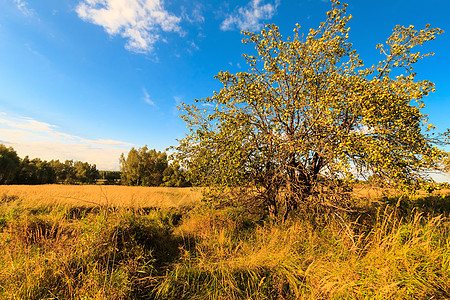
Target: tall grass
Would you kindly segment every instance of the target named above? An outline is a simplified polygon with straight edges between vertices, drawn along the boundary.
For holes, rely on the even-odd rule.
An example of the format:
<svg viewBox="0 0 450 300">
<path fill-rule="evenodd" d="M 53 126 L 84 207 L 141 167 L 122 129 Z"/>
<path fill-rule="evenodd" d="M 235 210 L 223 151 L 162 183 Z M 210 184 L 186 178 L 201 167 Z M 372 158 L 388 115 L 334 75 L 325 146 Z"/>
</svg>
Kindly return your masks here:
<svg viewBox="0 0 450 300">
<path fill-rule="evenodd" d="M 391 207 L 388 200 L 371 212 L 373 220 L 364 223 L 352 222 L 349 215 L 344 223 L 342 217 L 331 216 L 321 220 L 322 224 L 315 223 L 305 218 L 295 218 L 286 224 L 276 225 L 268 223 L 255 224 L 241 211 L 210 211 L 197 215 L 191 214 L 178 230 L 196 240 L 195 248 L 184 249 L 184 253 L 157 287 L 157 297 L 164 299 L 383 299 L 389 298 L 402 299 L 450 299 L 450 223 L 447 217 L 431 214 L 427 207 L 427 215 L 419 207 L 401 217 L 400 207 Z M 449 203 L 450 197 L 444 197 L 439 201 Z"/>
<path fill-rule="evenodd" d="M 450 196 L 388 198 L 362 205 L 358 214 L 334 213 L 320 217 L 305 213 L 294 216 L 283 224 L 277 224 L 241 208 L 212 209 L 208 207 L 159 209 L 142 207 L 43 202 L 30 204 L 23 198 L 3 195 L 0 201 L 0 299 L 389 299 L 450 299 L 450 227 L 449 212 Z"/>
<path fill-rule="evenodd" d="M 150 292 L 142 283 L 143 278 L 153 278 L 157 268 L 165 267 L 177 256 L 179 240 L 172 233 L 177 214 L 171 211 L 142 210 L 108 207 L 76 207 L 68 205 L 44 205 L 32 208 L 27 207 L 21 199 L 4 197 L 0 207 L 0 299 L 123 299 L 145 297 Z"/>
</svg>

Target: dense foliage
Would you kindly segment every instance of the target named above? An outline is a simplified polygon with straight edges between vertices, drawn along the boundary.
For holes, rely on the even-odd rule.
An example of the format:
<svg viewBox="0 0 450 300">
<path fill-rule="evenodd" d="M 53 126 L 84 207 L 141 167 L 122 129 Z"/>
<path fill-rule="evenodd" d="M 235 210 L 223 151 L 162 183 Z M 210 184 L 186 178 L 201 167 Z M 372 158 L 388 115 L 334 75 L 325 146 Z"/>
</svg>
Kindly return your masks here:
<svg viewBox="0 0 450 300">
<path fill-rule="evenodd" d="M 86 162 L 67 160 L 63 163 L 58 160 L 47 161 L 36 158 L 30 160 L 28 156 L 22 159 L 16 153 L 13 148 L 0 144 L 0 184 L 41 184 L 64 183 L 68 184 L 83 183 L 89 184 L 94 183 L 100 176 L 95 164 L 92 165 Z"/>
<path fill-rule="evenodd" d="M 45 161 L 38 158 L 31 159 L 27 156 L 21 159 L 12 147 L 7 147 L 0 143 L 0 184 L 30 184 L 28 185 L 61 183 L 66 184 L 92 184 L 96 183 L 105 184 L 117 184 L 143 186 L 189 187 L 191 184 L 187 177 L 187 172 L 176 162 L 169 163 L 167 153 L 154 150 L 149 150 L 146 146 L 137 149 L 133 148 L 128 153 L 126 159 L 124 154 L 121 155 L 120 162 L 121 171 L 101 171 L 97 170 L 96 165 L 85 162 L 69 160 L 62 162 L 58 160 Z"/>
<path fill-rule="evenodd" d="M 426 80 L 417 80 L 413 67 L 416 62 L 433 53 L 423 54 L 414 51 L 415 47 L 433 39 L 443 31 L 428 26 L 419 31 L 412 27 L 396 26 L 386 42 L 376 47 L 386 57 L 373 66 L 366 67 L 348 40 L 349 28 L 346 23 L 353 17 L 346 14 L 346 5 L 333 0 L 332 10 L 327 13 L 328 18 L 316 29 L 310 29 L 306 35 L 300 33 L 300 25 L 295 28 L 293 37 L 284 39 L 275 25 L 268 25 L 259 34 L 245 32 L 244 44 L 255 44 L 257 55 L 244 55 L 250 68 L 249 72 L 230 73 L 221 71 L 216 77 L 224 86 L 211 97 L 195 101 L 199 104 L 183 105 L 190 133 L 178 146 L 178 158 L 189 170 L 196 183 L 219 188 L 223 191 L 239 192 L 238 202 L 248 198 L 251 204 L 265 207 L 273 217 L 282 211 L 285 217 L 299 206 L 334 207 L 340 203 L 346 184 L 353 179 L 374 175 L 386 184 L 401 186 L 426 178 L 427 171 L 445 169 L 441 162 L 448 157 L 447 153 L 435 147 L 435 141 L 427 131 L 433 128 L 421 110 L 424 105 L 421 99 L 434 90 L 434 84 Z"/>
<path fill-rule="evenodd" d="M 8 184 L 13 183 L 20 169 L 20 159 L 17 154 L 12 147 L 7 147 L 0 143 L 0 184 Z"/>
<path fill-rule="evenodd" d="M 123 184 L 141 186 L 139 185 L 148 186 L 159 186 L 162 182 L 162 174 L 168 165 L 166 153 L 158 151 L 154 149 L 150 150 L 145 146 L 139 149 L 131 148 L 126 157 L 126 159 L 123 153 L 120 158 L 120 167 L 122 174 L 121 176 Z"/>
<path fill-rule="evenodd" d="M 186 178 L 184 170 L 180 168 L 178 164 L 174 163 L 169 165 L 167 154 L 145 146 L 137 149 L 133 148 L 128 152 L 127 157 L 122 153 L 120 158 L 121 180 L 123 184 L 138 186 L 172 186 L 181 187 L 190 185 Z"/>
<path fill-rule="evenodd" d="M 103 171 L 99 171 L 100 179 L 102 180 L 107 184 L 114 184 L 118 182 L 120 182 L 121 176 L 121 172 L 119 171 L 109 171 L 101 170 Z"/>
</svg>

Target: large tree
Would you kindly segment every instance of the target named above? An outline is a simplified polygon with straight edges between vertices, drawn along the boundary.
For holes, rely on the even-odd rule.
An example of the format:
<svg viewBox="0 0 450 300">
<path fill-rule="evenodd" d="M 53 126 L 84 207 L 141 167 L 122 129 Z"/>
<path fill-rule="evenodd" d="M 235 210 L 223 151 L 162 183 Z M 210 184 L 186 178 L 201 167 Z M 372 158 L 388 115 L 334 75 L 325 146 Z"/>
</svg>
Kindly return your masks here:
<svg viewBox="0 0 450 300">
<path fill-rule="evenodd" d="M 433 82 L 417 79 L 413 69 L 414 64 L 428 55 L 413 51 L 415 47 L 434 39 L 442 30 L 428 26 L 421 30 L 416 30 L 412 27 L 396 26 L 386 43 L 376 46 L 385 58 L 374 65 L 366 67 L 348 40 L 350 15 L 346 15 L 346 5 L 332 0 L 332 10 L 327 13 L 327 20 L 304 35 L 299 25 L 295 28 L 293 37 L 284 39 L 275 25 L 269 25 L 258 34 L 246 31 L 243 43 L 255 45 L 257 55 L 244 55 L 250 68 L 248 72 L 237 73 L 221 72 L 215 77 L 223 84 L 223 88 L 211 97 L 196 100 L 196 104 L 183 104 L 184 118 L 191 132 L 177 146 L 178 157 L 189 170 L 194 183 L 223 188 L 229 192 L 241 191 L 240 200 L 249 199 L 252 203 L 266 208 L 273 217 L 282 211 L 285 217 L 300 204 L 304 207 L 311 204 L 331 205 L 332 194 L 350 178 L 375 174 L 387 184 L 402 185 L 426 176 L 426 171 L 443 169 L 439 162 L 448 154 L 436 147 L 428 132 L 432 127 L 420 110 L 424 105 L 421 99 L 434 90 Z"/>
</svg>

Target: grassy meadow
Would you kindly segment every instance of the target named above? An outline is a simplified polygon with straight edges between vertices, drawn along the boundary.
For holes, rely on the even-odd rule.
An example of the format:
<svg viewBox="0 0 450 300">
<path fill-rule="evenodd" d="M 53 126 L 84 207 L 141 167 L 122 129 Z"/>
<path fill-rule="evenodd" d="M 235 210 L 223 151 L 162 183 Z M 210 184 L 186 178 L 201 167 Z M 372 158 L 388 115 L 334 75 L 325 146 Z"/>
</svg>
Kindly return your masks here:
<svg viewBox="0 0 450 300">
<path fill-rule="evenodd" d="M 0 185 L 0 194 L 13 195 L 26 200 L 30 205 L 45 204 L 63 204 L 79 206 L 102 206 L 125 207 L 155 207 L 162 208 L 188 206 L 199 201 L 202 195 L 200 188 L 149 187 L 108 185 L 65 185 L 49 184 L 47 185 Z"/>
<path fill-rule="evenodd" d="M 213 208 L 202 203 L 200 189 L 81 186 L 46 185 L 40 186 L 0 186 L 0 299 L 450 299 L 450 195 L 446 193 L 409 196 L 391 195 L 383 198 L 380 191 L 359 190 L 357 211 L 316 215 L 312 212 L 299 212 L 282 224 L 265 219 L 258 211 L 251 211 L 241 207 Z"/>
</svg>

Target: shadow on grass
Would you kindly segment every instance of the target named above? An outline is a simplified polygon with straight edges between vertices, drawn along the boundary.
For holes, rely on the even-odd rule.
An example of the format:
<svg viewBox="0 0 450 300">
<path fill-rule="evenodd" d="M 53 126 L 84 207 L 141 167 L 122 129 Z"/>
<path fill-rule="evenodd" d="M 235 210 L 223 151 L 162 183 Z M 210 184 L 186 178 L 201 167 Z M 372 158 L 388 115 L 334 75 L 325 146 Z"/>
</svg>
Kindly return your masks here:
<svg viewBox="0 0 450 300">
<path fill-rule="evenodd" d="M 450 216 L 450 195 L 430 195 L 428 196 L 414 196 L 409 198 L 400 196 L 396 197 L 385 198 L 381 200 L 387 205 L 395 206 L 399 212 L 399 216 L 404 217 L 408 217 L 417 212 L 421 213 L 427 216 L 434 217 L 440 215 L 446 217 Z"/>
</svg>

